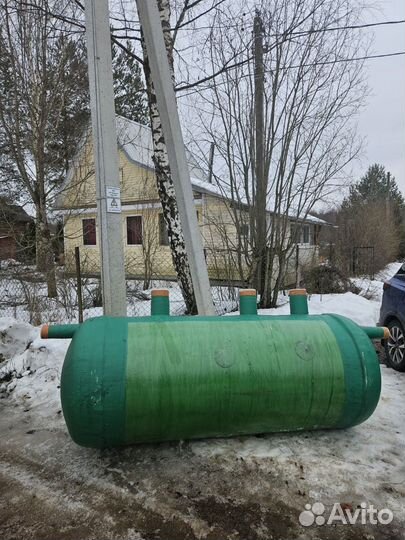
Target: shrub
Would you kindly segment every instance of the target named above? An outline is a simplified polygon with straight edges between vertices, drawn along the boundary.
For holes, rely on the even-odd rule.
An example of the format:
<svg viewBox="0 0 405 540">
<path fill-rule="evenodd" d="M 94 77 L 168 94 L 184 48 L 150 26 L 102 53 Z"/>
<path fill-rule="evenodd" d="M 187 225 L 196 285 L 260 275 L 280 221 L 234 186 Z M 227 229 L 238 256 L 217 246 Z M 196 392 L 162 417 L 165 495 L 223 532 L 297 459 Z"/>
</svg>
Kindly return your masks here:
<svg viewBox="0 0 405 540">
<path fill-rule="evenodd" d="M 305 271 L 303 275 L 303 282 L 309 294 L 320 293 L 318 294 L 339 293 L 343 293 L 348 291 L 357 292 L 347 276 L 336 267 L 328 265 L 321 265 L 319 266 L 313 267 Z"/>
</svg>

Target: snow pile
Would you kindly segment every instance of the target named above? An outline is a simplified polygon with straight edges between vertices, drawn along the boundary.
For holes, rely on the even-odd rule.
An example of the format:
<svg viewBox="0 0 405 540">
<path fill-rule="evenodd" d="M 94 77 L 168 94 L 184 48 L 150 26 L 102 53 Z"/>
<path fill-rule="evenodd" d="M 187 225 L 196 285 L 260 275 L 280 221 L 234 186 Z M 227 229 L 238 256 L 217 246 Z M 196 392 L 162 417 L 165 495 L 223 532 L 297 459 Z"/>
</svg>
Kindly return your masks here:
<svg viewBox="0 0 405 540">
<path fill-rule="evenodd" d="M 384 282 L 394 276 L 402 264 L 401 262 L 395 262 L 389 264 L 380 272 L 376 276 L 374 280 L 371 280 L 367 277 L 363 277 L 351 278 L 351 282 L 359 289 L 359 295 L 369 299 L 381 302 L 383 293 L 383 286 Z"/>
<path fill-rule="evenodd" d="M 349 292 L 341 294 L 327 294 L 323 295 L 315 294 L 308 297 L 309 312 L 311 315 L 329 313 L 341 315 L 351 319 L 360 325 L 369 326 L 374 326 L 378 321 L 380 305 L 380 300 L 370 300 L 362 296 Z M 288 315 L 290 312 L 288 300 L 284 296 L 284 303 L 280 306 L 276 308 L 259 310 L 259 314 L 274 315 Z"/>
<path fill-rule="evenodd" d="M 38 414 L 48 417 L 56 415 L 60 408 L 59 387 L 62 364 L 70 340 L 42 340 L 39 336 L 39 329 L 33 327 L 27 323 L 23 323 L 10 319 L 0 319 L 1 351 L 6 360 L 0 366 L 0 398 L 9 396 L 24 406 L 25 410 L 37 409 Z"/>
<path fill-rule="evenodd" d="M 19 322 L 12 318 L 0 318 L 0 361 L 7 360 L 11 358 L 15 355 L 25 350 L 33 340 L 37 337 L 38 331 L 29 324 L 24 322 Z"/>
<path fill-rule="evenodd" d="M 309 313 L 313 315 L 330 313 L 344 316 L 351 319 L 359 325 L 368 326 L 375 326 L 378 322 L 383 292 L 383 282 L 394 275 L 402 264 L 401 262 L 390 263 L 383 271 L 377 274 L 375 281 L 365 277 L 355 278 L 350 279 L 359 290 L 359 294 L 348 292 L 341 294 L 314 294 L 308 296 Z M 290 314 L 288 296 L 280 293 L 278 301 L 279 306 L 275 308 L 259 310 L 259 314 L 266 315 L 286 315 Z M 237 315 L 237 312 L 229 315 Z"/>
</svg>

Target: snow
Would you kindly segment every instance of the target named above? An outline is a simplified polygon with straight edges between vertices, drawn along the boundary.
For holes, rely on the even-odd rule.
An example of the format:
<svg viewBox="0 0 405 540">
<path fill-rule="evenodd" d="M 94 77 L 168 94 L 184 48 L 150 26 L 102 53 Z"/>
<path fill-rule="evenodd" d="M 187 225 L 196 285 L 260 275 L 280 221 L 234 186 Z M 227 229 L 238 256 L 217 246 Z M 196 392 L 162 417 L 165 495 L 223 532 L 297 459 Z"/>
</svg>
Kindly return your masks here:
<svg viewBox="0 0 405 540">
<path fill-rule="evenodd" d="M 313 315 L 331 313 L 338 314 L 350 318 L 360 325 L 367 326 L 375 326 L 378 320 L 380 305 L 380 300 L 369 300 L 364 297 L 350 292 L 342 294 L 326 294 L 322 295 L 318 294 L 310 295 L 308 299 L 309 313 Z M 290 312 L 287 297 L 282 298 L 282 305 L 276 308 L 259 310 L 259 313 L 265 315 L 288 315 Z"/>
<path fill-rule="evenodd" d="M 63 362 L 70 340 L 41 340 L 38 328 L 33 327 L 27 323 L 22 323 L 9 318 L 0 318 L 1 341 L 0 349 L 3 356 L 6 360 L 0 366 L 0 395 L 10 396 L 13 401 L 24 407 L 29 401 L 30 408 L 35 410 L 41 417 L 50 418 L 60 409 L 59 384 Z"/>
<path fill-rule="evenodd" d="M 339 501 L 366 501 L 379 507 L 392 509 L 397 520 L 405 520 L 404 487 L 405 425 L 402 414 L 405 404 L 405 375 L 382 366 L 382 395 L 375 413 L 364 423 L 351 429 L 297 433 L 289 433 L 197 441 L 188 443 L 188 449 L 196 459 L 212 463 L 218 476 L 234 469 L 235 463 L 246 462 L 247 471 L 259 468 L 260 474 L 272 478 L 280 478 L 291 484 L 305 481 L 307 500 L 321 501 L 326 505 Z M 3 403 L 13 404 L 13 414 L 22 414 L 28 409 L 37 418 L 41 418 L 45 428 L 66 432 L 61 411 L 59 392 L 60 376 L 63 362 L 70 340 L 41 340 L 38 329 L 26 323 L 3 317 L 0 321 L 0 351 L 3 360 L 0 364 L 0 397 L 4 398 Z M 356 284 L 361 287 L 361 294 L 312 295 L 309 300 L 310 313 L 337 313 L 351 318 L 361 325 L 373 325 L 377 321 L 383 281 L 395 273 L 400 263 L 394 263 L 374 280 L 356 279 Z M 86 457 L 89 458 L 89 472 L 92 458 L 86 449 L 78 449 L 75 455 L 80 456 L 80 466 L 86 471 Z M 288 304 L 284 301 L 277 309 L 260 311 L 267 314 L 288 314 Z M 162 446 L 162 452 L 168 452 L 167 447 Z M 103 481 L 101 476 L 94 481 Z M 46 452 L 46 445 L 41 451 Z"/>
<path fill-rule="evenodd" d="M 388 265 L 384 270 L 377 274 L 374 280 L 364 277 L 350 279 L 359 290 L 359 294 L 348 292 L 341 294 L 317 294 L 309 295 L 308 299 L 309 313 L 313 315 L 331 313 L 336 314 L 350 318 L 358 324 L 364 326 L 375 326 L 379 319 L 379 314 L 382 298 L 384 281 L 393 276 L 401 266 L 402 262 L 396 262 Z M 279 299 L 279 306 L 276 308 L 259 310 L 259 314 L 272 315 L 289 315 L 289 309 L 288 296 L 280 294 Z"/>
<path fill-rule="evenodd" d="M 17 354 L 27 348 L 29 344 L 37 335 L 37 330 L 29 324 L 24 322 L 19 322 L 12 318 L 0 318 L 0 359 L 4 359 L 8 360 L 12 358 Z"/>
<path fill-rule="evenodd" d="M 152 135 L 150 127 L 141 124 L 137 122 L 118 115 L 116 115 L 117 136 L 119 144 L 128 156 L 130 160 L 144 167 L 154 169 L 154 165 L 152 157 L 153 153 Z M 205 179 L 206 175 L 203 170 L 199 167 L 191 153 L 186 148 L 187 159 L 191 177 L 192 185 L 198 186 L 199 179 Z M 204 181 L 204 185 L 212 185 Z"/>
</svg>

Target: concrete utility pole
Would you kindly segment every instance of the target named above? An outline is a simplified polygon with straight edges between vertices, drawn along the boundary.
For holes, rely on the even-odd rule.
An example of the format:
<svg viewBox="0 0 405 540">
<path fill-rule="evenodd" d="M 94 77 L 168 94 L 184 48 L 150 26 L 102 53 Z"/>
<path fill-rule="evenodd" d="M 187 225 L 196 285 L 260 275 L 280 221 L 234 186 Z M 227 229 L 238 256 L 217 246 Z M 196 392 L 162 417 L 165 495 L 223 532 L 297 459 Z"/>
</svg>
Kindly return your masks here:
<svg viewBox="0 0 405 540">
<path fill-rule="evenodd" d="M 214 315 L 214 310 L 210 288 L 207 268 L 204 256 L 201 236 L 197 220 L 196 212 L 178 113 L 174 90 L 166 50 L 161 22 L 156 0 L 137 0 L 138 13 L 146 45 L 157 102 L 169 159 L 170 168 L 173 179 L 180 219 L 183 231 L 186 249 L 189 261 L 192 280 L 199 315 Z"/>
<path fill-rule="evenodd" d="M 110 32 L 109 21 L 108 0 L 85 0 L 86 33 L 93 140 L 95 167 L 98 225 L 101 260 L 101 276 L 104 314 L 114 316 L 126 316 L 126 294 L 121 210 L 119 168 L 114 102 Z"/>
</svg>

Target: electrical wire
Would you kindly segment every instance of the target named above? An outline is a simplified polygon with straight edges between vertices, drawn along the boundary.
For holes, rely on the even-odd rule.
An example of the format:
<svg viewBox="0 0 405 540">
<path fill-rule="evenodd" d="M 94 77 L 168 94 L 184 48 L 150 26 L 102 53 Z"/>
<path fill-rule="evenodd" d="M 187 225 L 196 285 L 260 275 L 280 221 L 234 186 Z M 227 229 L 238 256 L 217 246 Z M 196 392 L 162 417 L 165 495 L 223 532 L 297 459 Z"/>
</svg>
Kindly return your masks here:
<svg viewBox="0 0 405 540">
<path fill-rule="evenodd" d="M 351 29 L 360 29 L 390 25 L 405 24 L 405 19 L 400 19 L 398 20 L 394 20 L 384 21 L 354 25 L 339 26 L 333 27 L 326 27 L 318 29 L 298 30 L 290 32 L 288 31 L 280 33 L 270 34 L 267 37 L 281 37 L 287 35 L 306 35 L 331 31 L 335 31 Z M 245 24 L 242 22 L 237 24 L 232 24 L 221 26 L 211 25 L 213 26 L 187 27 L 188 23 L 183 23 L 178 30 L 194 31 L 218 29 L 223 30 L 231 28 L 249 29 L 253 27 L 253 23 Z M 140 28 L 134 28 L 133 31 L 140 32 Z M 169 29 L 174 31 L 174 28 Z"/>
<path fill-rule="evenodd" d="M 359 57 L 349 58 L 344 58 L 321 62 L 317 62 L 292 66 L 279 67 L 278 69 L 282 70 L 297 69 L 304 67 L 308 67 L 324 65 L 329 65 L 337 63 L 344 63 L 367 60 L 401 56 L 405 55 L 405 51 L 400 51 L 396 52 L 390 53 L 371 55 L 368 55 Z M 186 97 L 193 94 L 197 93 L 201 91 L 212 89 L 214 86 L 218 86 L 227 83 L 227 81 L 223 81 L 221 82 L 212 84 L 206 87 L 199 88 L 185 94 L 180 94 L 179 97 Z M 244 78 L 254 76 L 250 73 L 241 75 L 240 78 Z M 268 69 L 263 71 L 266 73 L 270 73 L 275 70 Z M 182 91 L 180 87 L 179 89 L 176 89 L 176 93 Z M 197 80 L 194 84 L 200 84 Z"/>
</svg>

